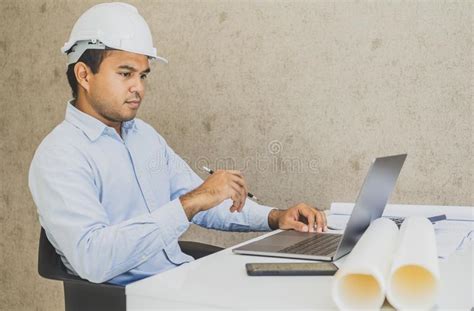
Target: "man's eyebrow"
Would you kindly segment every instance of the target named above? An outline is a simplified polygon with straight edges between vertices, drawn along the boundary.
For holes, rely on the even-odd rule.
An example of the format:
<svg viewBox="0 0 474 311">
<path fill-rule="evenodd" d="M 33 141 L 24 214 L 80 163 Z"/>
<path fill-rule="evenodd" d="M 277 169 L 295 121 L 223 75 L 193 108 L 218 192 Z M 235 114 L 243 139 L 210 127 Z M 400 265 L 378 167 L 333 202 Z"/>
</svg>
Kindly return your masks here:
<svg viewBox="0 0 474 311">
<path fill-rule="evenodd" d="M 132 72 L 136 72 L 138 70 L 134 67 L 129 65 L 121 65 L 117 68 L 122 69 L 124 69 L 132 71 Z M 149 73 L 151 71 L 149 67 L 148 68 L 141 72 L 142 73 Z"/>
</svg>

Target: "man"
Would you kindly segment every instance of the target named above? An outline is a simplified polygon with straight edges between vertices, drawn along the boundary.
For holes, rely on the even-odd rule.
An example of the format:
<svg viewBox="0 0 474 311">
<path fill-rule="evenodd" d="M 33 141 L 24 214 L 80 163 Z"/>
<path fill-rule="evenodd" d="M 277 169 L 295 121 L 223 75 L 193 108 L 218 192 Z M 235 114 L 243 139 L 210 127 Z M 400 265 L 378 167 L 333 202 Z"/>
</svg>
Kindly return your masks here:
<svg viewBox="0 0 474 311">
<path fill-rule="evenodd" d="M 247 186 L 241 172 L 232 170 L 220 170 L 211 175 L 203 182 L 151 126 L 135 117 L 145 95 L 145 80 L 150 71 L 149 59 L 163 59 L 157 56 L 147 24 L 132 5 L 121 3 L 98 4 L 85 12 L 76 22 L 69 40 L 61 50 L 68 55 L 68 80 L 72 88 L 73 98 L 67 105 L 65 120 L 46 137 L 37 149 L 30 168 L 29 186 L 38 210 L 40 222 L 69 271 L 93 282 L 106 282 L 124 284 L 152 275 L 193 260 L 179 249 L 178 238 L 187 230 L 190 222 L 209 228 L 238 231 L 262 231 L 279 228 L 304 231 L 325 230 L 326 223 L 323 213 L 305 204 L 299 204 L 286 210 L 277 210 L 247 200 Z"/>
</svg>

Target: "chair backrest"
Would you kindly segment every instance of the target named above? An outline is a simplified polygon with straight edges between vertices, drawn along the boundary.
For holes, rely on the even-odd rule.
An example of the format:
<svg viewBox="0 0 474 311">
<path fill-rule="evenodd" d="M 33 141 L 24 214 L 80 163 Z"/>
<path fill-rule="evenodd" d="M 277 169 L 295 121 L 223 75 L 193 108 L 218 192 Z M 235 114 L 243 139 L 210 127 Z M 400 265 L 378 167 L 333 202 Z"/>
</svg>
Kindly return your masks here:
<svg viewBox="0 0 474 311">
<path fill-rule="evenodd" d="M 126 305 L 125 286 L 103 283 L 92 283 L 79 277 L 69 274 L 56 251 L 54 247 L 49 241 L 43 228 L 41 228 L 39 243 L 38 262 L 38 271 L 41 276 L 48 279 L 63 281 L 64 291 L 65 311 L 85 310 L 92 311 L 126 311 Z"/>
<path fill-rule="evenodd" d="M 38 258 L 38 272 L 43 278 L 66 281 L 81 281 L 89 283 L 88 281 L 74 275 L 68 273 L 60 257 L 56 252 L 55 248 L 49 241 L 43 228 L 41 228 L 39 243 Z M 184 252 L 192 256 L 196 259 L 203 257 L 222 250 L 222 248 L 197 242 L 187 241 L 179 241 L 180 246 Z M 116 286 L 111 284 L 104 283 L 101 285 Z"/>
<path fill-rule="evenodd" d="M 56 252 L 55 248 L 50 242 L 47 237 L 44 229 L 41 228 L 39 243 L 38 258 L 38 273 L 43 277 L 48 279 L 61 280 L 83 280 L 80 278 L 75 276 L 68 273 L 60 257 Z"/>
</svg>

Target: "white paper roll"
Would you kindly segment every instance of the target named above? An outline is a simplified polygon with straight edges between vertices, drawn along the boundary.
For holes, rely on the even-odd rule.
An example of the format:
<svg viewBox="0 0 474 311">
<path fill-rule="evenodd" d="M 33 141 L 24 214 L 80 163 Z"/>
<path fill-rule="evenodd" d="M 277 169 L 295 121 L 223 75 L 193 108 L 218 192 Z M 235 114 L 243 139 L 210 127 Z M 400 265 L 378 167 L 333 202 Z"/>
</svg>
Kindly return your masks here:
<svg viewBox="0 0 474 311">
<path fill-rule="evenodd" d="M 334 278 L 332 293 L 333 298 L 337 306 L 341 309 L 379 309 L 382 305 L 385 299 L 385 294 L 386 282 L 389 274 L 394 251 L 397 244 L 398 228 L 394 222 L 385 218 L 379 218 L 373 222 L 362 236 L 354 248 L 336 274 Z"/>
<path fill-rule="evenodd" d="M 406 219 L 402 224 L 399 235 L 397 250 L 394 256 L 389 278 L 387 284 L 387 298 L 391 305 L 397 309 L 429 309 L 434 305 L 438 293 L 440 276 L 434 228 L 430 221 L 426 218 L 413 216 Z"/>
</svg>

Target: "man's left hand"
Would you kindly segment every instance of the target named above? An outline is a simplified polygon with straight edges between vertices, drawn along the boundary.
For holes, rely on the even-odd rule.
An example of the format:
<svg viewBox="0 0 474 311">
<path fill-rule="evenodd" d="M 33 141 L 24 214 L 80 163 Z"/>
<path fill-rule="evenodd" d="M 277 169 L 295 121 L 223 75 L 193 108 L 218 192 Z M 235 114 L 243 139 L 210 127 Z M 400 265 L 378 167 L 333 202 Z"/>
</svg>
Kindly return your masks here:
<svg viewBox="0 0 474 311">
<path fill-rule="evenodd" d="M 292 229 L 303 232 L 322 232 L 327 230 L 327 223 L 325 213 L 304 203 L 300 203 L 285 210 L 279 210 L 275 209 L 270 212 L 268 218 L 268 222 L 271 229 L 283 229 L 285 230 Z"/>
</svg>

